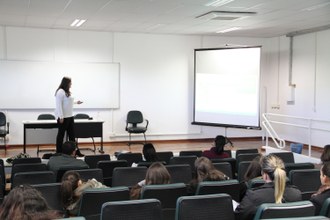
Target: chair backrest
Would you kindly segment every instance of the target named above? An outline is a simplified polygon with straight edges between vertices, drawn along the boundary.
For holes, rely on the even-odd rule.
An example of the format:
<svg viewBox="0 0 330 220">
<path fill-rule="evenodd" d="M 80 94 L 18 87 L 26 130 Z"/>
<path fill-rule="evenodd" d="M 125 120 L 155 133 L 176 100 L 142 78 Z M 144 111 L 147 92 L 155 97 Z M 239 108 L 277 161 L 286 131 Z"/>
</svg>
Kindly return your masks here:
<svg viewBox="0 0 330 220">
<path fill-rule="evenodd" d="M 56 118 L 54 115 L 50 114 L 40 114 L 37 119 L 38 120 L 55 120 Z"/>
<path fill-rule="evenodd" d="M 13 178 L 14 177 L 16 173 L 25 172 L 42 171 L 47 171 L 47 165 L 42 163 L 28 163 L 26 164 L 16 164 L 12 166 L 11 174 L 11 178 Z"/>
<path fill-rule="evenodd" d="M 174 155 L 172 151 L 168 151 L 164 152 L 156 152 L 157 157 L 159 161 L 163 161 L 167 163 L 165 164 L 169 164 L 170 158 L 174 156 Z"/>
<path fill-rule="evenodd" d="M 258 153 L 249 153 L 245 154 L 239 154 L 236 158 L 236 168 L 237 170 L 235 171 L 238 171 L 239 164 L 244 161 L 251 161 L 258 156 L 260 156 L 260 154 Z"/>
<path fill-rule="evenodd" d="M 217 159 L 211 159 L 211 160 L 213 164 L 216 163 L 225 162 L 229 162 L 231 164 L 232 170 L 233 178 L 235 178 L 236 168 L 236 158 L 219 158 Z"/>
<path fill-rule="evenodd" d="M 128 164 L 128 166 L 130 166 L 134 163 L 138 164 L 136 163 L 143 161 L 142 156 L 142 154 L 140 153 L 120 153 L 119 155 L 118 153 L 117 159 L 120 160 L 126 160 Z"/>
<path fill-rule="evenodd" d="M 248 186 L 249 190 L 251 188 L 255 188 L 265 184 L 265 180 L 264 180 L 261 178 L 255 178 L 248 181 Z"/>
<path fill-rule="evenodd" d="M 13 178 L 13 183 L 12 181 L 11 187 L 13 188 L 19 185 L 26 184 L 31 184 L 29 185 L 36 184 L 51 183 L 55 183 L 56 178 L 54 172 L 50 171 L 33 171 L 35 172 L 30 172 L 16 173 Z"/>
<path fill-rule="evenodd" d="M 300 217 L 314 216 L 315 208 L 313 204 L 309 201 L 300 201 L 298 202 L 293 202 L 277 204 L 273 203 L 265 203 L 259 206 L 255 215 L 254 220 L 264 219 L 279 218 Z"/>
<path fill-rule="evenodd" d="M 32 157 L 30 158 L 15 158 L 12 163 L 12 167 L 13 166 L 16 164 L 20 164 L 35 163 L 41 163 L 41 161 L 42 163 L 41 158 L 37 157 Z"/>
<path fill-rule="evenodd" d="M 258 149 L 256 148 L 251 148 L 247 149 L 240 149 L 236 150 L 236 159 L 238 155 L 243 154 L 258 153 Z"/>
<path fill-rule="evenodd" d="M 101 214 L 101 220 L 123 220 L 121 219 L 130 220 L 158 220 L 162 219 L 161 204 L 159 200 L 155 199 L 145 199 L 143 200 L 120 201 L 116 202 L 108 202 L 103 204 Z"/>
<path fill-rule="evenodd" d="M 192 179 L 192 171 L 190 165 L 186 164 L 176 164 L 172 165 L 167 165 L 165 166 L 167 169 L 171 177 L 171 183 L 183 183 L 188 184 Z"/>
<path fill-rule="evenodd" d="M 237 178 L 239 182 L 240 182 L 244 181 L 244 177 L 247 170 L 251 163 L 251 161 L 243 161 L 238 164 Z"/>
<path fill-rule="evenodd" d="M 327 198 L 323 203 L 322 207 L 320 211 L 319 215 L 324 216 L 330 218 L 330 198 Z"/>
<path fill-rule="evenodd" d="M 146 167 L 116 167 L 113 171 L 112 185 L 113 187 L 118 186 L 125 186 L 129 187 L 133 186 L 142 180 L 144 180 L 146 175 L 147 169 Z"/>
<path fill-rule="evenodd" d="M 204 181 L 199 183 L 197 187 L 196 194 L 197 195 L 216 194 L 222 193 L 226 193 L 230 195 L 232 199 L 238 202 L 240 199 L 240 195 L 239 193 L 240 189 L 240 185 L 238 181 L 236 180 L 225 180 L 223 181 Z"/>
<path fill-rule="evenodd" d="M 190 155 L 194 156 L 201 157 L 203 152 L 202 150 L 191 150 L 187 151 L 181 151 L 179 152 L 179 156 L 192 156 Z"/>
<path fill-rule="evenodd" d="M 114 168 L 119 167 L 128 167 L 128 164 L 126 160 L 119 160 L 115 161 L 99 161 L 97 165 L 97 169 L 98 168 L 102 169 L 103 172 L 103 176 L 104 184 L 108 186 L 112 186 L 112 180 L 113 172 Z"/>
<path fill-rule="evenodd" d="M 309 162 L 304 162 L 306 163 L 285 163 L 285 169 L 288 177 L 289 175 L 289 174 L 291 170 L 308 169 L 313 169 L 315 168 L 314 164 Z"/>
<path fill-rule="evenodd" d="M 87 155 L 84 157 L 84 161 L 88 164 L 89 168 L 97 168 L 97 163 L 100 161 L 107 160 L 105 161 L 110 161 L 111 159 L 110 160 L 110 155 L 108 154 L 101 154 L 97 155 Z"/>
<path fill-rule="evenodd" d="M 224 152 L 228 154 L 231 159 L 232 156 L 232 151 L 230 150 L 224 150 Z"/>
<path fill-rule="evenodd" d="M 97 180 L 98 182 L 103 183 L 103 173 L 102 169 L 96 168 L 92 169 L 84 169 L 74 170 L 77 171 L 80 175 L 81 179 L 84 181 L 88 181 L 89 179 L 93 179 L 93 178 Z"/>
<path fill-rule="evenodd" d="M 100 219 L 102 205 L 107 202 L 129 200 L 129 188 L 127 187 L 114 187 L 112 188 L 104 188 L 88 189 L 83 192 L 81 196 L 81 200 L 80 205 L 78 212 L 78 216 L 83 216 L 88 219 Z"/>
<path fill-rule="evenodd" d="M 173 184 L 153 185 L 146 185 L 142 187 L 141 192 L 140 199 L 147 199 L 152 198 L 157 199 L 161 202 L 163 217 L 164 220 L 169 219 L 174 219 L 175 216 L 176 202 L 179 197 L 188 195 L 187 194 L 187 189 L 185 184 L 183 183 L 177 183 Z"/>
<path fill-rule="evenodd" d="M 286 163 L 295 163 L 294 157 L 292 152 L 274 152 L 270 154 L 275 155 L 282 159 L 283 162 Z"/>
<path fill-rule="evenodd" d="M 235 219 L 231 197 L 227 194 L 214 194 L 210 195 L 206 195 L 186 196 L 180 197 L 177 201 L 176 211 L 176 215 L 175 220 L 190 220 L 192 219 L 197 220 L 202 220 L 206 219 L 211 220 L 219 220 L 217 219 L 226 220 L 233 220 Z"/>
<path fill-rule="evenodd" d="M 77 119 L 90 119 L 90 116 L 87 114 L 81 113 L 79 113 L 75 115 L 74 118 Z"/>
<path fill-rule="evenodd" d="M 135 110 L 131 110 L 133 111 L 129 111 L 127 115 L 127 120 L 126 118 L 127 123 L 133 124 L 133 126 L 136 126 L 136 124 L 144 122 L 143 121 L 143 113 L 142 115 L 141 111 Z"/>
<path fill-rule="evenodd" d="M 35 187 L 38 191 L 40 191 L 42 195 L 46 200 L 48 204 L 51 209 L 56 210 L 63 211 L 62 201 L 61 200 L 61 183 L 47 183 L 45 184 L 36 184 L 31 186 Z"/>
<path fill-rule="evenodd" d="M 76 171 L 78 170 L 87 169 L 89 168 L 87 164 L 85 168 L 81 167 L 71 166 L 65 166 L 59 167 L 59 171 L 58 169 L 56 175 L 56 180 L 57 182 L 61 182 L 62 180 L 62 178 L 65 173 L 66 172 L 70 170 L 76 170 Z"/>
<path fill-rule="evenodd" d="M 171 158 L 169 163 L 170 165 L 177 164 L 186 164 L 190 165 L 190 166 L 193 172 L 194 170 L 194 165 L 195 161 L 197 158 L 197 156 L 193 155 L 189 155 L 191 156 L 175 156 Z"/>
<path fill-rule="evenodd" d="M 0 127 L 3 126 L 7 125 L 6 124 L 6 115 L 2 112 L 0 112 Z"/>
<path fill-rule="evenodd" d="M 228 162 L 222 162 L 218 163 L 213 163 L 214 167 L 218 170 L 222 172 L 231 179 L 233 179 L 233 176 L 231 164 Z"/>
<path fill-rule="evenodd" d="M 305 200 L 303 199 L 309 200 L 310 196 L 315 192 L 318 190 L 321 185 L 320 176 L 320 170 L 318 169 L 306 169 L 302 170 L 291 170 L 289 174 L 289 178 L 290 184 L 295 185 L 302 193 L 302 199 Z"/>
<path fill-rule="evenodd" d="M 0 182 L 1 186 L 0 186 L 2 189 L 4 193 L 5 191 L 6 179 L 5 168 L 3 159 L 0 159 Z"/>
</svg>

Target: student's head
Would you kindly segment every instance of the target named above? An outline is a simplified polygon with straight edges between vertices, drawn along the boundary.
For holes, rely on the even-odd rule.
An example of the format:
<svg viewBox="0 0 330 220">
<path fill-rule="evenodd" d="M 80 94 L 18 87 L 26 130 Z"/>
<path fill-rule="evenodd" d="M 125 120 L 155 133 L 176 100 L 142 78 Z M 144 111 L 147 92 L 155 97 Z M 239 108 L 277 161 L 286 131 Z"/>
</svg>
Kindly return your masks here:
<svg viewBox="0 0 330 220">
<path fill-rule="evenodd" d="M 158 162 L 154 162 L 148 169 L 146 175 L 145 182 L 146 180 L 146 185 L 154 185 L 165 184 L 169 184 L 171 178 L 169 173 L 165 166 L 162 163 Z"/>
<path fill-rule="evenodd" d="M 225 146 L 227 141 L 225 137 L 221 135 L 217 135 L 219 136 L 216 136 L 214 143 L 215 142 L 216 153 L 219 154 L 223 153 L 224 149 L 224 145 Z"/>
<path fill-rule="evenodd" d="M 21 219 L 32 220 L 36 219 L 39 220 L 43 219 L 44 220 L 53 219 L 59 217 L 56 212 L 50 210 L 46 201 L 43 197 L 39 191 L 32 187 L 27 185 L 20 185 L 11 190 L 4 200 L 1 206 L 0 211 L 0 219 L 21 220 Z"/>
<path fill-rule="evenodd" d="M 66 96 L 70 96 L 71 94 L 70 90 L 72 83 L 72 82 L 71 78 L 67 77 L 63 77 L 59 86 L 57 90 L 58 91 L 59 89 L 63 89 L 65 91 L 66 95 Z"/>
<path fill-rule="evenodd" d="M 330 185 L 330 161 L 326 162 L 322 165 L 322 166 L 320 170 L 320 178 L 322 185 Z"/>
<path fill-rule="evenodd" d="M 324 163 L 328 161 L 330 161 L 330 143 L 329 145 L 325 145 L 320 159 L 321 159 L 322 163 Z"/>
<path fill-rule="evenodd" d="M 262 175 L 262 173 L 260 161 L 261 157 L 260 156 L 256 156 L 251 162 L 244 176 L 244 180 L 247 181 L 248 181 L 257 177 L 263 176 Z"/>
<path fill-rule="evenodd" d="M 286 184 L 286 176 L 285 167 L 283 162 L 279 157 L 270 154 L 266 156 L 261 159 L 262 174 L 263 178 L 266 182 L 273 182 L 275 191 L 274 194 L 275 199 L 275 203 L 282 203 L 283 196 Z"/>
<path fill-rule="evenodd" d="M 80 174 L 76 171 L 66 171 L 62 178 L 61 187 L 61 196 L 64 207 L 66 207 L 71 204 L 71 202 L 76 200 L 77 199 L 74 195 L 74 191 L 78 188 L 78 186 L 82 184 L 81 177 L 80 179 Z"/>
<path fill-rule="evenodd" d="M 143 150 L 143 154 L 146 161 L 151 162 L 156 162 L 158 160 L 157 156 L 156 151 L 152 143 L 146 143 L 145 145 L 144 143 Z"/>
<path fill-rule="evenodd" d="M 205 157 L 201 157 L 195 160 L 195 168 L 196 178 L 198 182 L 205 181 L 223 180 L 227 179 L 226 175 L 225 175 L 220 171 L 215 168 L 212 162 L 212 161 Z"/>
<path fill-rule="evenodd" d="M 71 155 L 73 156 L 75 155 L 76 147 L 77 149 L 76 144 L 76 143 L 72 141 L 68 141 L 64 143 L 63 142 L 62 149 L 62 153 L 67 155 Z"/>
</svg>

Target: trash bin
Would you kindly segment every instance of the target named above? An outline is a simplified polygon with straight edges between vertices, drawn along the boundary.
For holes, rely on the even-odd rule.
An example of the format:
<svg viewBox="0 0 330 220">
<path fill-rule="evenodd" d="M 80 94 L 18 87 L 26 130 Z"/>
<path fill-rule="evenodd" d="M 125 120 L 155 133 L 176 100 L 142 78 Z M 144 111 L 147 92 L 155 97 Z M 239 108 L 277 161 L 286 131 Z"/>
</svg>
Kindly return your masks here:
<svg viewBox="0 0 330 220">
<path fill-rule="evenodd" d="M 291 151 L 294 153 L 300 154 L 302 153 L 303 145 L 304 144 L 298 143 L 291 143 L 290 146 Z"/>
</svg>

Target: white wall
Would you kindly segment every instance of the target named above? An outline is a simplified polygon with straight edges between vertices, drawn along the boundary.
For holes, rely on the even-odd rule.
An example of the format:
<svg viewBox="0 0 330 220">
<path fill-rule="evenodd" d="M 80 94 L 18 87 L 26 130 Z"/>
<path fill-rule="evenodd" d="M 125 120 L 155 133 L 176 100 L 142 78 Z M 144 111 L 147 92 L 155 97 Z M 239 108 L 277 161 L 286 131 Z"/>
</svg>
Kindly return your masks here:
<svg viewBox="0 0 330 220">
<path fill-rule="evenodd" d="M 193 52 L 195 48 L 222 47 L 226 44 L 243 45 L 262 45 L 261 78 L 261 108 L 262 112 L 272 111 L 271 104 L 281 103 L 281 108 L 277 112 L 289 113 L 297 111 L 300 102 L 294 107 L 285 105 L 289 92 L 287 84 L 288 64 L 288 39 L 284 37 L 267 39 L 249 38 L 229 38 L 197 36 L 159 35 L 127 33 L 93 32 L 24 28 L 0 27 L 0 58 L 2 59 L 94 62 L 120 62 L 120 108 L 109 110 L 95 109 L 81 110 L 96 118 L 101 118 L 105 120 L 104 129 L 104 141 L 112 141 L 127 140 L 127 135 L 125 131 L 125 121 L 127 112 L 132 109 L 139 109 L 150 122 L 147 136 L 148 140 L 206 138 L 213 137 L 218 134 L 225 134 L 230 137 L 247 136 L 263 136 L 263 131 L 252 131 L 237 129 L 227 129 L 216 127 L 196 126 L 191 125 L 192 118 L 193 84 Z M 6 112 L 11 124 L 9 144 L 23 144 L 23 120 L 35 119 L 42 111 L 37 109 L 33 110 L 18 110 L 2 109 L 0 103 L 0 109 Z M 329 59 L 329 47 L 326 51 L 321 45 L 325 45 L 329 36 L 318 35 L 319 52 Z M 309 94 L 309 82 L 296 82 L 299 89 L 301 84 L 307 84 L 301 88 L 303 92 Z M 320 84 L 325 83 L 321 78 L 317 80 L 323 90 L 330 92 L 326 87 Z M 299 76 L 294 73 L 294 80 L 298 80 Z M 327 102 L 322 101 L 319 112 L 323 106 Z M 31 85 L 31 89 L 37 89 L 37 85 Z M 318 65 L 325 69 L 329 69 L 328 66 Z M 326 73 L 320 76 L 329 78 Z M 304 95 L 297 91 L 296 96 Z M 286 136 L 290 137 L 290 131 L 287 131 Z M 306 37 L 313 39 L 314 34 Z M 20 97 L 11 97 L 16 100 Z M 57 88 L 49 88 L 53 91 Z M 286 85 L 281 85 L 284 81 Z"/>
</svg>

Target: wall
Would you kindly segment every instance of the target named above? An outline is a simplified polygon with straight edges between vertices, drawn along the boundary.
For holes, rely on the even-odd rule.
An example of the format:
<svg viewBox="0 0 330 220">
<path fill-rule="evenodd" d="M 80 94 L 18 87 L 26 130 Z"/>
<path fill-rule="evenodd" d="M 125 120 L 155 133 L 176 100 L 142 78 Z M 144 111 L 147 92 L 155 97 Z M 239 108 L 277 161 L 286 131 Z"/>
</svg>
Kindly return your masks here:
<svg viewBox="0 0 330 220">
<path fill-rule="evenodd" d="M 155 35 L 147 34 L 125 33 L 95 32 L 23 28 L 0 27 L 0 59 L 73 61 L 88 62 L 120 62 L 120 108 L 107 110 L 97 109 L 78 110 L 87 113 L 93 117 L 105 119 L 104 130 L 104 141 L 117 141 L 129 139 L 125 130 L 125 121 L 127 112 L 132 109 L 139 109 L 150 122 L 147 137 L 150 140 L 177 139 L 209 138 L 219 134 L 225 134 L 230 137 L 255 136 L 262 136 L 264 131 L 252 131 L 237 129 L 227 129 L 216 127 L 196 126 L 191 125 L 192 116 L 193 82 L 193 52 L 194 48 L 213 47 L 222 47 L 226 44 L 245 45 L 262 45 L 261 76 L 261 112 L 273 111 L 271 105 L 278 102 L 282 106 L 277 112 L 286 113 L 297 112 L 298 107 L 286 106 L 286 99 L 290 92 L 287 85 L 288 38 L 284 37 L 267 39 L 249 38 L 232 38 L 201 36 Z M 30 110 L 19 109 L 15 110 L 5 109 L 0 109 L 5 111 L 11 123 L 11 129 L 9 144 L 23 144 L 23 128 L 22 121 L 34 119 L 43 111 L 38 109 Z M 325 44 L 327 37 L 319 34 L 319 45 Z M 22 41 L 21 35 L 29 36 Z M 290 131 L 282 131 L 285 134 L 289 136 Z M 329 52 L 322 50 L 326 57 Z M 15 99 L 19 101 L 19 97 L 11 97 Z M 324 81 L 320 78 L 319 85 Z M 322 109 L 323 102 L 319 107 Z M 306 38 L 313 38 L 313 35 Z M 297 92 L 297 96 L 301 94 Z"/>
</svg>

